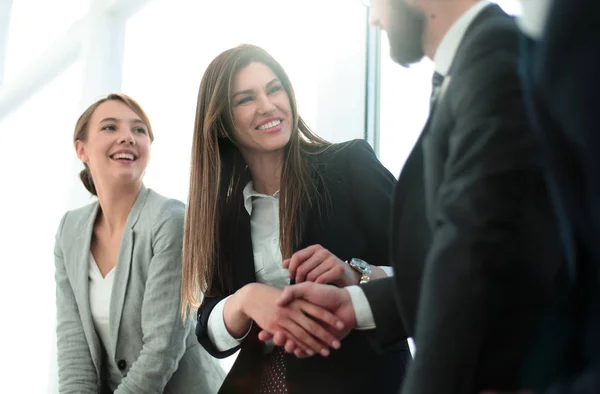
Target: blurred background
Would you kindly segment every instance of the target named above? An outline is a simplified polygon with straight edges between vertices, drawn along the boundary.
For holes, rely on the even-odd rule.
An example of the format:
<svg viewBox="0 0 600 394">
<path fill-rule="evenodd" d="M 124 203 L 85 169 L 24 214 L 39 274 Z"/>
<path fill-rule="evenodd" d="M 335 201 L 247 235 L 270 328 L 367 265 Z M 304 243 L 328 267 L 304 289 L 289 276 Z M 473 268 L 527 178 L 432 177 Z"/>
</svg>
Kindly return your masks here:
<svg viewBox="0 0 600 394">
<path fill-rule="evenodd" d="M 373 146 L 383 164 L 397 177 L 421 130 L 428 112 L 432 63 L 426 60 L 406 70 L 389 60 L 387 37 L 368 26 L 368 8 L 358 0 L 0 0 L 0 264 L 0 311 L 2 318 L 0 337 L 0 384 L 2 393 L 57 393 L 53 243 L 58 223 L 64 212 L 92 201 L 76 176 L 82 167 L 75 154 L 72 139 L 74 125 L 81 112 L 96 99 L 112 91 L 123 91 L 138 101 L 147 112 L 156 134 L 145 184 L 164 195 L 187 201 L 190 150 L 198 87 L 205 68 L 218 53 L 243 42 L 264 47 L 285 67 L 296 90 L 299 112 L 312 129 L 333 143 L 363 137 Z M 498 0 L 508 13 L 519 14 L 517 0 Z M 222 362 L 226 370 L 231 363 L 231 359 Z"/>
</svg>

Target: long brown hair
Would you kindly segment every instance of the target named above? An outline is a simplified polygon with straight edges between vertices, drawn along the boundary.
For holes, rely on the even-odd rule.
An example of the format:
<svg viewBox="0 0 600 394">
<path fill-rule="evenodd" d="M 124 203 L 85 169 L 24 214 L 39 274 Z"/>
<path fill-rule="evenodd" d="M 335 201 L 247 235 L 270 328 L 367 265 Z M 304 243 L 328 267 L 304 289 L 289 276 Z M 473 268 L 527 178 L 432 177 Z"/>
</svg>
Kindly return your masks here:
<svg viewBox="0 0 600 394">
<path fill-rule="evenodd" d="M 294 92 L 288 77 L 280 64 L 263 49 L 252 45 L 241 45 L 223 52 L 212 61 L 203 75 L 198 96 L 192 150 L 189 197 L 184 230 L 183 254 L 182 315 L 186 317 L 190 307 L 198 307 L 201 292 L 208 296 L 221 295 L 233 291 L 232 266 L 232 245 L 223 245 L 224 240 L 235 244 L 243 207 L 243 189 L 251 177 L 235 141 L 232 108 L 230 98 L 233 78 L 238 71 L 253 62 L 258 62 L 267 66 L 275 73 L 289 97 L 293 120 L 291 137 L 285 148 L 281 179 L 279 215 L 280 249 L 284 258 L 290 257 L 299 240 L 304 214 L 313 203 L 317 193 L 307 155 L 326 148 L 331 144 L 312 132 L 298 114 Z"/>
<path fill-rule="evenodd" d="M 138 115 L 148 128 L 148 136 L 152 142 L 154 139 L 152 128 L 148 117 L 140 105 L 132 98 L 122 93 L 111 93 L 106 96 L 99 99 L 89 106 L 80 116 L 76 124 L 73 137 L 73 141 L 74 143 L 79 140 L 85 142 L 87 138 L 89 122 L 96 109 L 104 102 L 112 100 L 121 102 L 127 106 Z M 85 188 L 93 195 L 97 195 L 96 188 L 88 165 L 84 162 L 84 169 L 80 172 L 79 176 Z"/>
</svg>

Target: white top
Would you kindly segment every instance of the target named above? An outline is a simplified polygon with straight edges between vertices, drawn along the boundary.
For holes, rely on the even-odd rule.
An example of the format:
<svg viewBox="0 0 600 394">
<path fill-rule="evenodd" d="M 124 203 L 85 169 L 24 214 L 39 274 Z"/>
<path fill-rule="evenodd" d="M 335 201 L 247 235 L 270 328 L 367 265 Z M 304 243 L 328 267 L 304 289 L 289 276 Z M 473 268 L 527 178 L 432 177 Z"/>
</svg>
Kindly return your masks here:
<svg viewBox="0 0 600 394">
<path fill-rule="evenodd" d="M 553 3 L 553 0 L 521 0 L 522 10 L 521 16 L 517 20 L 520 27 L 524 34 L 534 39 L 539 39 L 542 37 L 545 27 L 550 9 Z"/>
<path fill-rule="evenodd" d="M 255 270 L 257 282 L 273 286 L 282 289 L 290 283 L 288 270 L 282 267 L 282 257 L 279 245 L 279 191 L 271 196 L 256 192 L 253 187 L 253 183 L 249 182 L 243 190 L 244 204 L 246 210 L 250 216 L 251 235 L 254 258 Z M 211 341 L 219 351 L 225 351 L 239 345 L 248 333 L 241 338 L 235 338 L 230 335 L 224 323 L 223 314 L 224 306 L 229 297 L 226 297 L 215 306 L 209 317 L 208 324 L 208 335 Z M 366 311 L 370 316 L 372 322 L 373 318 L 367 300 L 361 289 L 356 286 L 359 290 L 359 296 L 352 298 L 355 310 Z M 380 267 L 389 275 L 393 275 L 392 267 Z"/>
<path fill-rule="evenodd" d="M 442 39 L 434 56 L 435 70 L 443 76 L 447 76 L 448 72 L 453 61 L 459 46 L 467 30 L 476 17 L 491 3 L 486 0 L 481 0 L 475 4 L 460 17 L 456 20 Z"/>
<path fill-rule="evenodd" d="M 93 321 L 96 330 L 105 348 L 110 348 L 113 343 L 109 330 L 109 319 L 110 303 L 114 279 L 114 268 L 109 271 L 105 278 L 103 277 L 91 252 L 89 253 L 89 286 L 90 308 Z"/>
</svg>

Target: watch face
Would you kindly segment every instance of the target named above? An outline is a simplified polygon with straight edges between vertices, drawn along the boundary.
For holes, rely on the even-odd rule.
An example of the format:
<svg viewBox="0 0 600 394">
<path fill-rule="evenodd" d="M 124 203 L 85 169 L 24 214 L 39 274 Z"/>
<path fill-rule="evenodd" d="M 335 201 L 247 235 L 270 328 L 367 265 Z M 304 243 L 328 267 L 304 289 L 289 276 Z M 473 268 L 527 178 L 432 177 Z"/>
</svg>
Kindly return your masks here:
<svg viewBox="0 0 600 394">
<path fill-rule="evenodd" d="M 360 259 L 354 258 L 352 258 L 350 262 L 351 266 L 354 266 L 358 268 L 362 271 L 367 270 L 365 269 L 370 268 L 369 264 L 364 261 Z"/>
</svg>

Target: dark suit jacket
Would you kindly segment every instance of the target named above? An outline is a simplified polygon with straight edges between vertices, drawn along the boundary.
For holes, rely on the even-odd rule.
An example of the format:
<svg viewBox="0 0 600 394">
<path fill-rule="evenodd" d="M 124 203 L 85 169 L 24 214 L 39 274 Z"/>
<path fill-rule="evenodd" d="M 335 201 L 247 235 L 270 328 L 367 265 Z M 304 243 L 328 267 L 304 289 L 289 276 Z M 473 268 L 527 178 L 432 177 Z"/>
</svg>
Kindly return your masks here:
<svg viewBox="0 0 600 394">
<path fill-rule="evenodd" d="M 600 236 L 600 136 L 598 124 L 598 94 L 600 87 L 600 2 L 593 0 L 554 1 L 543 38 L 540 42 L 523 39 L 521 70 L 531 117 L 546 155 L 547 181 L 553 197 L 571 285 L 561 291 L 560 302 L 549 318 L 541 337 L 548 339 L 541 343 L 534 353 L 536 360 L 544 361 L 544 368 L 531 369 L 532 375 L 545 378 L 539 387 L 544 387 L 552 383 L 549 393 L 600 393 L 600 247 L 598 243 Z"/>
<path fill-rule="evenodd" d="M 470 26 L 463 39 L 446 78 L 450 79 L 402 172 L 395 192 L 393 217 L 392 258 L 396 273 L 397 305 L 383 305 L 379 298 L 389 293 L 394 284 L 391 278 L 381 285 L 375 282 L 363 287 L 371 303 L 379 333 L 377 338 L 382 346 L 408 335 L 415 336 L 417 353 L 405 379 L 403 393 L 476 393 L 483 389 L 518 389 L 528 344 L 552 293 L 554 278 L 561 260 L 554 220 L 541 173 L 535 141 L 527 122 L 516 65 L 518 53 L 518 31 L 514 21 L 497 6 L 493 5 L 483 10 Z"/>
<path fill-rule="evenodd" d="M 389 247 L 389 224 L 392 192 L 396 180 L 378 161 L 373 151 L 365 141 L 358 140 L 347 143 L 335 145 L 323 153 L 310 156 L 311 165 L 315 168 L 315 182 L 320 182 L 319 190 L 325 197 L 320 210 L 313 208 L 308 215 L 299 249 L 319 243 L 343 260 L 358 257 L 377 265 L 387 265 L 387 255 Z M 367 332 L 354 331 L 344 341 L 342 347 L 327 358 L 317 357 L 301 360 L 286 354 L 286 379 L 291 393 L 396 393 L 404 376 L 404 364 L 410 355 L 406 340 L 384 354 L 377 354 L 367 341 Z M 220 392 L 225 393 L 249 393 L 256 381 L 263 357 L 256 336 L 258 330 L 253 330 L 241 346 L 241 351 Z M 223 244 L 237 248 L 237 256 L 233 270 L 235 290 L 256 281 L 253 258 L 249 217 L 244 210 L 239 240 L 223 240 Z M 199 310 L 197 329 L 196 333 L 201 344 L 215 357 L 226 357 L 239 349 L 219 353 L 207 336 L 207 324 L 212 309 L 223 297 L 206 298 Z"/>
</svg>

